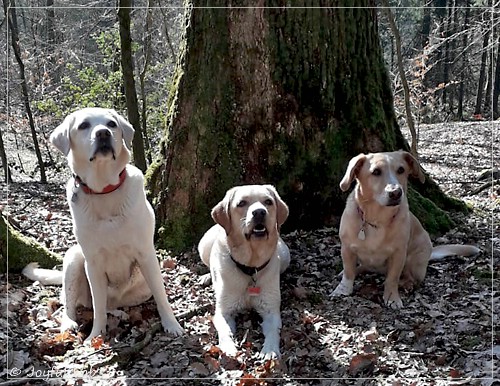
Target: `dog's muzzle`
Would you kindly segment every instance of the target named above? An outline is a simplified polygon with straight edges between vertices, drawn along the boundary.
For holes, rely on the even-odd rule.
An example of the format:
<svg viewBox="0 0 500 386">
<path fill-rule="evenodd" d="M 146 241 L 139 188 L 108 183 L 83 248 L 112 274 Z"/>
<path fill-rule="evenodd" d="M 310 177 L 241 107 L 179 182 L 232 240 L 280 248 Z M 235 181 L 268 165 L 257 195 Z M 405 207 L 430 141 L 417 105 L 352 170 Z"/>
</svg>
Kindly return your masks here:
<svg viewBox="0 0 500 386">
<path fill-rule="evenodd" d="M 93 161 L 98 154 L 105 156 L 111 153 L 114 160 L 115 158 L 115 153 L 114 148 L 112 144 L 112 133 L 108 128 L 99 129 L 96 133 L 95 142 L 95 150 L 93 154 L 88 161 Z"/>
<path fill-rule="evenodd" d="M 390 185 L 385 188 L 387 195 L 388 199 L 387 202 L 387 206 L 395 206 L 400 205 L 403 194 L 403 189 L 399 186 Z"/>
<path fill-rule="evenodd" d="M 249 241 L 251 237 L 257 238 L 263 238 L 268 237 L 269 233 L 266 224 L 266 219 L 267 213 L 266 209 L 262 208 L 258 208 L 251 211 L 251 220 L 250 224 L 249 232 L 244 235 Z"/>
</svg>

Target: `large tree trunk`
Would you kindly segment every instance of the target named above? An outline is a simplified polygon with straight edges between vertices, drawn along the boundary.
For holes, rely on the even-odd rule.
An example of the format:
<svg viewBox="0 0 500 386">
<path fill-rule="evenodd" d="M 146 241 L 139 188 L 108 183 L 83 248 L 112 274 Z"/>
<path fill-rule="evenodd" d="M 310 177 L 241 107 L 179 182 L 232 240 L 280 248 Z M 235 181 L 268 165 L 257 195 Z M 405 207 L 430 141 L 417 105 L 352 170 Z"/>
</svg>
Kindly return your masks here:
<svg viewBox="0 0 500 386">
<path fill-rule="evenodd" d="M 379 43 L 375 8 L 361 8 L 367 2 L 361 0 L 348 3 L 360 8 L 326 8 L 346 5 L 344 0 L 305 1 L 297 4 L 316 8 L 284 8 L 286 1 L 258 2 L 255 8 L 199 8 L 206 6 L 226 6 L 225 0 L 211 2 L 195 0 L 188 16 L 185 47 L 176 79 L 176 91 L 171 100 L 166 138 L 162 144 L 160 157 L 148 173 L 148 185 L 157 216 L 162 246 L 175 249 L 191 247 L 211 224 L 210 211 L 230 186 L 245 183 L 270 183 L 275 185 L 290 207 L 290 216 L 283 229 L 310 228 L 336 224 L 343 208 L 346 196 L 338 188 L 350 157 L 362 152 L 408 148 L 396 122 L 389 79 L 383 61 Z M 431 188 L 437 197 L 444 197 L 433 184 L 418 187 L 422 192 Z M 450 226 L 445 219 L 439 226 Z"/>
</svg>

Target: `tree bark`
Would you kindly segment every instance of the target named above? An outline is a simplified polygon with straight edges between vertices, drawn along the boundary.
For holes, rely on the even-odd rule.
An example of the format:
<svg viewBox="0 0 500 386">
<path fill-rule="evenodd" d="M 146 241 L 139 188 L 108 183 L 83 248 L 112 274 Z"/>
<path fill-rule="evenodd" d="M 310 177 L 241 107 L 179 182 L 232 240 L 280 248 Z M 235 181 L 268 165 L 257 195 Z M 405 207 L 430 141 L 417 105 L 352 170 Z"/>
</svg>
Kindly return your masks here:
<svg viewBox="0 0 500 386">
<path fill-rule="evenodd" d="M 118 15 L 120 28 L 121 59 L 121 63 L 123 78 L 128 119 L 134 128 L 135 132 L 133 142 L 133 160 L 135 165 L 145 173 L 147 167 L 145 153 L 143 135 L 138 107 L 138 100 L 136 92 L 133 64 L 131 32 L 130 27 L 130 13 L 132 5 L 132 0 L 120 0 Z"/>
<path fill-rule="evenodd" d="M 149 193 L 156 211 L 160 234 L 159 245 L 176 250 L 191 247 L 213 222 L 210 217 L 210 209 L 223 197 L 227 188 L 244 183 L 270 183 L 275 185 L 290 207 L 290 215 L 282 230 L 313 228 L 337 224 L 347 196 L 340 191 L 339 184 L 350 158 L 362 152 L 373 152 L 409 148 L 396 123 L 389 78 L 384 65 L 378 36 L 375 3 L 358 0 L 351 2 L 340 0 L 303 1 L 294 5 L 305 8 L 287 8 L 284 0 L 258 1 L 255 8 L 223 8 L 227 1 L 194 0 L 188 16 L 185 46 L 175 80 L 176 91 L 172 94 L 165 138 L 161 145 L 160 156 L 147 174 Z M 433 183 L 414 186 L 426 196 L 447 204 L 446 198 Z M 448 219 L 436 226 L 436 210 L 426 209 L 435 225 L 430 231 L 440 231 L 450 226 Z M 233 1 L 233 7 L 245 4 Z"/>
</svg>

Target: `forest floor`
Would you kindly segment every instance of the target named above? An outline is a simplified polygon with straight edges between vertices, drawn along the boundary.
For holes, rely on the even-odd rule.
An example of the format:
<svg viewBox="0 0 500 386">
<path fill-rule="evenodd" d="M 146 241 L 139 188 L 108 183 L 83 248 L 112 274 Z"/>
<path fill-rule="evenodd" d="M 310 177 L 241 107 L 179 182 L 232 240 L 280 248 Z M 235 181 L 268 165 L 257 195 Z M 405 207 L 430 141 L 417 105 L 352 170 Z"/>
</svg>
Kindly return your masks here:
<svg viewBox="0 0 500 386">
<path fill-rule="evenodd" d="M 292 263 L 281 279 L 282 303 L 281 360 L 262 361 L 257 356 L 263 341 L 258 316 L 252 312 L 242 313 L 237 322 L 241 351 L 236 358 L 228 358 L 216 347 L 217 337 L 211 319 L 214 309 L 213 288 L 200 285 L 200 275 L 207 272 L 194 249 L 181 255 L 172 255 L 165 251 L 158 251 L 170 301 L 187 334 L 174 338 L 157 329 L 159 320 L 154 301 L 108 316 L 108 337 L 88 348 L 81 344 L 82 336 L 89 332 L 92 314 L 88 309 L 81 312 L 82 330 L 77 334 L 58 334 L 60 288 L 32 283 L 20 275 L 12 273 L 0 277 L 2 308 L 9 310 L 0 314 L 0 376 L 6 384 L 131 385 L 165 384 L 184 385 L 204 384 L 269 385 L 492 385 L 499 376 L 497 364 L 500 359 L 500 341 L 492 326 L 498 325 L 499 298 L 493 280 L 493 266 L 497 270 L 500 262 L 499 186 L 486 188 L 475 194 L 470 193 L 488 181 L 478 179 L 482 172 L 500 159 L 500 144 L 493 134 L 500 131 L 500 123 L 469 123 L 421 125 L 419 147 L 422 165 L 446 192 L 467 202 L 474 209 L 470 215 L 454 215 L 460 225 L 446 234 L 433 238 L 435 244 L 451 242 L 470 243 L 479 246 L 483 252 L 472 258 L 453 257 L 431 264 L 424 284 L 414 292 L 403 294 L 404 309 L 394 310 L 382 306 L 383 277 L 376 275 L 363 275 L 356 280 L 353 296 L 333 299 L 328 295 L 338 282 L 337 274 L 341 269 L 340 246 L 337 228 L 331 228 L 308 232 L 296 231 L 282 236 L 292 252 Z M 49 183 L 45 185 L 34 182 L 32 165 L 33 152 L 19 126 L 17 150 L 11 137 L 6 139 L 19 157 L 12 159 L 14 183 L 2 188 L 0 208 L 9 214 L 22 232 L 61 254 L 74 243 L 69 212 L 65 201 L 64 184 L 68 174 L 65 164 L 58 169 L 48 168 Z"/>
</svg>

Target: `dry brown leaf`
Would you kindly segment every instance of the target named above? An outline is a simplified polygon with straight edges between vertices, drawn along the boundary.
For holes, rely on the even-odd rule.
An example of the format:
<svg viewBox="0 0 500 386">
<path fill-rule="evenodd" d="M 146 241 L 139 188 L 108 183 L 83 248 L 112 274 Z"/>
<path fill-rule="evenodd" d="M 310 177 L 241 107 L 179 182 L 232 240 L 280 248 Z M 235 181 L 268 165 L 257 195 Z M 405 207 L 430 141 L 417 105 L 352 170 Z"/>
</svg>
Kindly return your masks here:
<svg viewBox="0 0 500 386">
<path fill-rule="evenodd" d="M 92 347 L 97 350 L 101 348 L 104 344 L 104 341 L 102 336 L 100 334 L 99 336 L 93 337 L 91 340 L 91 347 Z"/>
<path fill-rule="evenodd" d="M 372 371 L 377 361 L 377 354 L 358 354 L 351 358 L 349 366 L 349 372 L 352 376 L 356 376 L 361 373 L 367 371 Z"/>
<path fill-rule="evenodd" d="M 167 258 L 161 262 L 162 268 L 163 268 L 167 270 L 172 270 L 176 268 L 176 262 L 174 259 L 170 258 Z"/>
<path fill-rule="evenodd" d="M 208 366 L 210 370 L 214 371 L 218 371 L 220 368 L 220 363 L 218 360 L 207 354 L 205 354 L 204 358 L 205 362 Z"/>
</svg>

